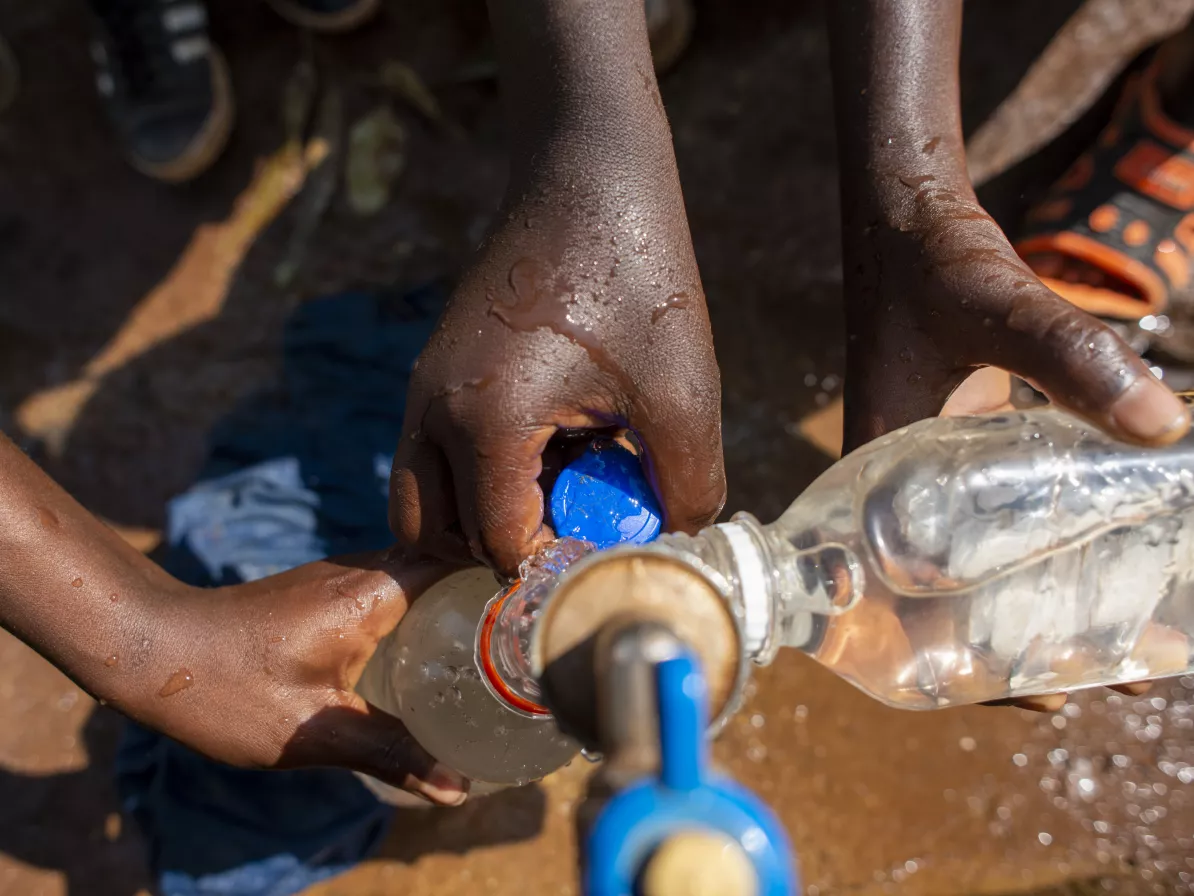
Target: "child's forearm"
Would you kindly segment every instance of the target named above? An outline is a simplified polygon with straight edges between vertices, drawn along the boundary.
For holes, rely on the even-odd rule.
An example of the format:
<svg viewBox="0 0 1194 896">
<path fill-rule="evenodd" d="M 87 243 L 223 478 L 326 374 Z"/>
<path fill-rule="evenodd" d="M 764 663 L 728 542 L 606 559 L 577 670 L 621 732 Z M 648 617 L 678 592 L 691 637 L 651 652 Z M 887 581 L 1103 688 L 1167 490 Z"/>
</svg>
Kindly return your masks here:
<svg viewBox="0 0 1194 896">
<path fill-rule="evenodd" d="M 637 178 L 661 176 L 676 180 L 670 133 L 656 84 L 642 0 L 488 0 L 497 44 L 512 160 L 512 193 L 558 179 L 580 186 L 619 180 L 625 175 Z"/>
<path fill-rule="evenodd" d="M 398 721 L 366 705 L 351 689 L 380 637 L 393 628 L 413 596 L 445 573 L 445 568 L 382 553 L 314 564 L 236 588 L 204 590 L 185 587 L 122 541 L 48 478 L 4 436 L 0 434 L 0 626 L 24 640 L 91 693 L 136 719 L 215 759 L 245 767 L 339 765 L 363 771 L 442 803 L 455 804 L 464 799 L 460 776 L 436 766 Z"/>
<path fill-rule="evenodd" d="M 142 661 L 157 641 L 154 624 L 144 610 L 154 594 L 185 589 L 80 506 L 7 439 L 0 434 L 0 626 L 17 635 L 94 694 L 114 698 L 118 682 Z"/>
<path fill-rule="evenodd" d="M 950 191 L 972 199 L 972 188 L 967 174 L 960 117 L 958 68 L 962 10 L 962 0 L 836 0 L 829 4 L 833 70 L 844 222 L 849 226 L 887 225 L 906 228 L 917 214 L 916 197 L 924 188 Z"/>
</svg>

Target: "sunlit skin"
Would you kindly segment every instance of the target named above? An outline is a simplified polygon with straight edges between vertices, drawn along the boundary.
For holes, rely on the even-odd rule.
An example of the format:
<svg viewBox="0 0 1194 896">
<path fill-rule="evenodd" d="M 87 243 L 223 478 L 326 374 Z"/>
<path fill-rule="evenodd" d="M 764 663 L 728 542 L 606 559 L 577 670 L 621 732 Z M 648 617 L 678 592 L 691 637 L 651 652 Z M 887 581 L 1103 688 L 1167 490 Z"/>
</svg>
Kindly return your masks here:
<svg viewBox="0 0 1194 896">
<path fill-rule="evenodd" d="M 626 427 L 638 435 L 670 529 L 692 531 L 715 519 L 724 502 L 719 376 L 666 118 L 653 72 L 641 0 L 490 0 L 510 136 L 511 180 L 500 216 L 459 285 L 415 372 L 392 482 L 390 522 L 402 543 L 455 562 L 479 557 L 506 573 L 547 537 L 540 479 L 544 450 L 557 430 Z M 465 798 L 458 780 L 433 764 L 397 721 L 366 706 L 350 689 L 377 640 L 398 622 L 409 601 L 449 567 L 392 553 L 319 563 L 249 585 L 205 591 L 184 586 L 147 561 L 60 490 L 9 442 L 0 440 L 0 622 L 102 700 L 212 757 L 252 768 L 345 765 L 450 804 Z M 846 447 L 851 448 L 900 425 L 937 413 L 962 381 L 985 365 L 1015 371 L 1098 426 L 1134 442 L 1162 444 L 1179 438 L 1190 425 L 1185 409 L 1111 331 L 1051 293 L 1017 258 L 1003 233 L 978 205 L 966 172 L 957 101 L 961 0 L 833 0 L 830 18 L 841 169 L 844 273 L 847 316 Z M 994 406 L 980 388 L 954 398 L 954 411 Z"/>
<path fill-rule="evenodd" d="M 938 413 L 951 392 L 975 369 L 988 364 L 1022 375 L 1060 403 L 1110 433 L 1137 443 L 1165 444 L 1182 437 L 1190 423 L 1183 405 L 1149 373 L 1144 363 L 1109 329 L 1055 295 L 1020 261 L 1002 231 L 978 204 L 968 177 L 960 121 L 958 75 L 962 3 L 956 0 L 844 0 L 829 4 L 841 175 L 844 272 L 848 333 L 845 402 L 847 450 L 893 428 Z"/>
<path fill-rule="evenodd" d="M 558 428 L 624 425 L 639 433 L 672 529 L 691 530 L 713 519 L 723 500 L 718 377 L 664 110 L 659 100 L 638 0 L 490 0 L 508 113 L 512 176 L 500 217 L 459 286 L 415 373 L 404 437 L 395 460 L 390 517 L 398 538 L 442 556 L 482 558 L 506 573 L 549 535 L 536 482 L 542 449 Z M 1160 444 L 1179 438 L 1190 424 L 1185 409 L 1113 332 L 1050 292 L 1017 257 L 1003 233 L 978 204 L 966 171 L 957 98 L 961 0 L 850 0 L 829 4 L 842 178 L 844 270 L 848 321 L 846 448 L 940 411 L 949 396 L 973 371 L 989 365 L 1016 372 L 1097 425 L 1131 441 Z M 979 390 L 957 407 L 995 407 Z"/>
<path fill-rule="evenodd" d="M 501 211 L 417 364 L 392 480 L 391 523 L 400 540 L 446 557 L 483 559 L 507 574 L 551 534 L 543 519 L 543 496 L 537 484 L 543 448 L 559 428 L 629 427 L 640 439 L 671 530 L 693 531 L 713 521 L 725 500 L 720 417 L 720 381 L 705 300 L 692 247 L 669 129 L 653 70 L 641 0 L 491 0 L 489 5 L 500 59 L 512 174 Z"/>
<path fill-rule="evenodd" d="M 262 769 L 336 765 L 362 771 L 440 803 L 455 804 L 465 799 L 460 778 L 435 764 L 396 719 L 369 706 L 351 690 L 379 639 L 396 625 L 412 599 L 451 568 L 442 563 L 404 559 L 388 552 L 322 561 L 249 584 L 208 590 L 185 586 L 140 554 L 73 500 L 6 438 L 0 435 L 0 625 L 29 644 L 96 698 L 206 755 L 237 766 Z"/>
</svg>

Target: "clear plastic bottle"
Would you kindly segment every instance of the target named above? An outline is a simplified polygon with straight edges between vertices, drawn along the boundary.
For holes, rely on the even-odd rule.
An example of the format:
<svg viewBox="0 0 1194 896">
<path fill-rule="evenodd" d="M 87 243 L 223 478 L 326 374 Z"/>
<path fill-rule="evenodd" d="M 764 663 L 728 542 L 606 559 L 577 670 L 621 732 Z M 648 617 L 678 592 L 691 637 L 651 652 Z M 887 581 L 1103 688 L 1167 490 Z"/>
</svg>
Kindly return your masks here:
<svg viewBox="0 0 1194 896">
<path fill-rule="evenodd" d="M 834 464 L 769 527 L 745 515 L 693 537 L 664 536 L 660 548 L 695 556 L 714 571 L 742 615 L 743 647 L 759 664 L 769 663 L 782 645 L 801 649 L 869 694 L 892 706 L 921 710 L 1181 674 L 1191 669 L 1194 638 L 1194 436 L 1161 450 L 1127 446 L 1052 408 L 996 415 L 923 421 L 880 439 Z"/>
<path fill-rule="evenodd" d="M 568 564 L 593 550 L 587 543 L 564 538 L 523 565 L 520 585 L 505 589 L 487 568 L 468 568 L 447 576 L 418 598 L 393 634 L 382 641 L 363 673 L 356 690 L 374 705 L 402 719 L 414 737 L 431 754 L 473 781 L 470 793 L 477 795 L 539 779 L 568 762 L 579 751 L 579 744 L 560 733 L 550 712 L 539 704 L 538 684 L 525 671 L 525 643 L 538 601 Z M 388 800 L 399 792 L 373 781 L 369 785 Z"/>
<path fill-rule="evenodd" d="M 580 536 L 559 538 L 522 564 L 517 584 L 504 588 L 490 570 L 478 567 L 458 571 L 437 582 L 417 599 L 394 632 L 383 639 L 362 674 L 356 690 L 372 704 L 401 719 L 418 742 L 434 757 L 473 781 L 470 794 L 477 795 L 542 778 L 571 760 L 581 747 L 559 731 L 553 716 L 541 703 L 541 693 L 528 659 L 530 633 L 542 605 L 567 566 L 604 546 L 652 541 L 660 529 L 660 510 L 636 456 L 614 442 L 597 441 L 562 471 L 552 490 L 549 510 L 556 533 Z M 366 782 L 383 800 L 400 805 L 422 804 L 388 785 L 366 778 Z"/>
</svg>

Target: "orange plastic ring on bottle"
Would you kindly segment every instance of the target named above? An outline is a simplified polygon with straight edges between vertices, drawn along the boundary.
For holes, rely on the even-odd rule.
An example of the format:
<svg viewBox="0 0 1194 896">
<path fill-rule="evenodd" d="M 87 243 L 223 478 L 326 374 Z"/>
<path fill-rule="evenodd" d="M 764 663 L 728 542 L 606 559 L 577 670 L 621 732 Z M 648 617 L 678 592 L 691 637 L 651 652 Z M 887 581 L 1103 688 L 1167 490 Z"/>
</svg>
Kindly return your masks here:
<svg viewBox="0 0 1194 896">
<path fill-rule="evenodd" d="M 532 715 L 551 715 L 550 710 L 515 693 L 499 675 L 491 657 L 492 632 L 499 612 L 511 595 L 519 588 L 521 583 L 516 583 L 498 600 L 492 604 L 483 623 L 479 644 L 483 671 L 497 694 L 513 708 Z"/>
</svg>

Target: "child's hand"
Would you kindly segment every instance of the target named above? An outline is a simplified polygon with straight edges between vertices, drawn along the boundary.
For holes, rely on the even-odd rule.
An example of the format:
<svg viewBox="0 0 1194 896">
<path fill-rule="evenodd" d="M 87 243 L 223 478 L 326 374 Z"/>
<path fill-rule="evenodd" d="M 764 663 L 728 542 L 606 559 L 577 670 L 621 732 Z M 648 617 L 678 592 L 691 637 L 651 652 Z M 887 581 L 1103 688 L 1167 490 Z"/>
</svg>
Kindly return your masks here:
<svg viewBox="0 0 1194 896">
<path fill-rule="evenodd" d="M 458 776 L 437 766 L 396 719 L 368 706 L 352 689 L 379 639 L 395 627 L 413 598 L 450 570 L 444 565 L 393 561 L 387 553 L 323 561 L 248 584 L 215 590 L 184 586 L 140 554 L 68 496 L 7 439 L 0 435 L 0 626 L 23 640 L 93 695 L 135 719 L 217 760 L 248 768 L 340 766 L 361 771 L 442 804 L 463 802 L 467 786 Z"/>
<path fill-rule="evenodd" d="M 399 539 L 442 557 L 484 560 L 508 574 L 551 533 L 544 525 L 543 496 L 538 482 L 545 445 L 558 430 L 628 427 L 642 440 L 652 480 L 665 508 L 668 528 L 691 532 L 711 522 L 721 509 L 725 491 L 720 432 L 720 386 L 705 303 L 681 208 L 652 206 L 646 185 L 635 197 L 561 198 L 557 206 L 519 206 L 486 245 L 479 260 L 460 285 L 413 375 L 403 438 L 396 455 L 392 480 L 391 523 Z M 605 205 L 596 212 L 608 222 L 604 227 L 585 216 L 586 204 Z"/>
<path fill-rule="evenodd" d="M 642 0 L 489 0 L 499 59 L 511 150 L 511 179 L 499 224 L 462 280 L 413 375 L 403 438 L 395 458 L 390 507 L 391 526 L 401 540 L 442 557 L 482 559 L 508 574 L 551 533 L 544 527 L 540 474 L 542 452 L 552 434 L 561 429 L 630 427 L 638 435 L 670 528 L 691 531 L 713 520 L 724 500 L 719 381 L 707 312 L 692 249 L 668 125 L 653 70 Z"/>
<path fill-rule="evenodd" d="M 958 68 L 962 0 L 841 0 L 829 5 L 842 189 L 844 274 L 848 331 L 844 445 L 848 450 L 893 428 L 939 413 L 955 388 L 979 367 L 992 366 L 1022 375 L 1059 403 L 1112 434 L 1138 443 L 1160 444 L 1180 438 L 1190 424 L 1184 405 L 1151 375 L 1142 361 L 1110 330 L 1048 290 L 1015 253 L 1002 231 L 977 203 L 967 170 L 958 99 Z M 985 402 L 971 394 L 957 397 L 966 410 L 983 409 Z"/>
<path fill-rule="evenodd" d="M 913 186 L 915 210 L 902 230 L 881 225 L 867 239 L 876 260 L 873 275 L 853 279 L 847 352 L 846 445 L 851 448 L 899 426 L 939 413 L 953 390 L 979 366 L 991 365 L 1024 376 L 1052 399 L 1114 435 L 1137 443 L 1162 444 L 1183 436 L 1190 422 L 1183 404 L 1151 374 L 1137 355 L 1105 326 L 1049 291 L 1017 256 L 997 225 L 982 210 L 967 189 L 953 189 L 928 182 Z M 987 410 L 999 400 L 959 395 L 967 410 Z"/>
<path fill-rule="evenodd" d="M 361 771 L 440 804 L 455 805 L 465 800 L 468 785 L 457 774 L 437 765 L 396 719 L 366 704 L 352 689 L 379 639 L 396 625 L 413 597 L 447 570 L 441 565 L 396 566 L 384 553 L 324 561 L 245 585 L 212 590 L 174 588 L 140 597 L 127 596 L 139 606 L 119 608 L 128 615 L 117 639 L 102 636 L 90 639 L 85 686 L 131 717 L 212 758 L 244 768 L 277 769 L 310 766 L 339 766 Z"/>
</svg>

